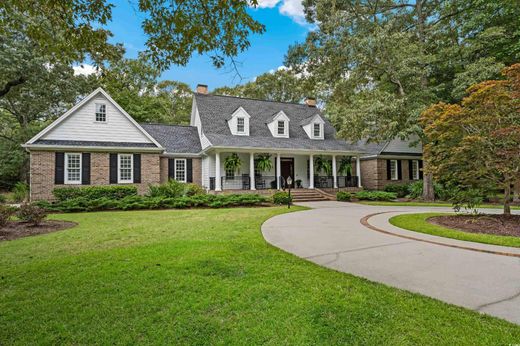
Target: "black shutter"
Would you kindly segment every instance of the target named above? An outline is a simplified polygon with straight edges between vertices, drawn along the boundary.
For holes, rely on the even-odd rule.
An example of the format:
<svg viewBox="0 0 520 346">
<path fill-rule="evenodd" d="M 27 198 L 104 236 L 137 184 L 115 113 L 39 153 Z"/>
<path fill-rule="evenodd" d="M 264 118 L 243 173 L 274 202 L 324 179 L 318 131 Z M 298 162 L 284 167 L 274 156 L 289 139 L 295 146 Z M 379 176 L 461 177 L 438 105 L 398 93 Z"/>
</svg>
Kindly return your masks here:
<svg viewBox="0 0 520 346">
<path fill-rule="evenodd" d="M 64 165 L 64 153 L 60 152 L 56 152 L 55 155 L 55 184 L 64 184 L 64 170 L 65 172 Z"/>
<path fill-rule="evenodd" d="M 409 166 L 409 180 L 414 180 L 413 171 L 413 160 L 408 160 Z"/>
<path fill-rule="evenodd" d="M 141 154 L 134 154 L 133 157 L 133 182 L 136 183 L 141 183 Z"/>
<path fill-rule="evenodd" d="M 386 160 L 387 166 L 387 180 L 391 180 L 391 160 Z"/>
<path fill-rule="evenodd" d="M 423 160 L 419 160 L 419 179 L 421 179 L 422 181 L 423 177 Z"/>
<path fill-rule="evenodd" d="M 90 184 L 91 164 L 91 154 L 89 153 L 82 153 L 82 168 L 81 166 L 82 172 L 82 184 L 84 185 L 88 185 Z"/>
<path fill-rule="evenodd" d="M 186 159 L 186 165 L 187 165 L 186 169 L 186 173 L 187 175 L 186 180 L 188 183 L 192 183 L 193 181 L 193 176 L 192 163 L 192 159 Z"/>
<path fill-rule="evenodd" d="M 168 178 L 170 179 L 174 179 L 174 163 L 175 163 L 174 159 L 168 159 Z"/>
<path fill-rule="evenodd" d="M 118 168 L 118 164 L 117 159 L 118 161 L 118 155 L 114 153 L 111 153 L 110 156 L 109 179 L 109 183 L 112 184 L 117 184 L 118 180 L 118 174 L 117 170 Z"/>
<path fill-rule="evenodd" d="M 402 180 L 402 160 L 397 160 L 398 170 L 398 180 Z"/>
<path fill-rule="evenodd" d="M 310 179 L 310 160 L 307 160 L 307 179 Z"/>
</svg>

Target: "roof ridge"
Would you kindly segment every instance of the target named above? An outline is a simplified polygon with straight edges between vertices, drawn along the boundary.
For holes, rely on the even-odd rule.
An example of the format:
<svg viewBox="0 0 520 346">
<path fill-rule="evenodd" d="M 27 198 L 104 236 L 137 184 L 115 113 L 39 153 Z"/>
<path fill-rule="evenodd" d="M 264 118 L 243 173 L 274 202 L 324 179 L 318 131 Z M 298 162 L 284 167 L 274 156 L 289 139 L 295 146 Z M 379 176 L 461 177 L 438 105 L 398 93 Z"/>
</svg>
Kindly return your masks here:
<svg viewBox="0 0 520 346">
<path fill-rule="evenodd" d="M 164 126 L 181 127 L 191 127 L 196 128 L 196 126 L 190 125 L 177 124 L 173 124 L 155 123 L 140 123 L 140 125 L 153 125 Z"/>
<path fill-rule="evenodd" d="M 205 94 L 195 93 L 195 95 L 199 96 L 203 96 L 205 97 L 210 96 L 225 97 L 239 99 L 249 100 L 265 102 L 278 103 L 283 104 L 287 104 L 301 106 L 307 108 L 314 108 L 320 111 L 319 108 L 315 107 L 310 107 L 304 104 L 295 102 L 288 102 L 271 100 L 259 99 L 258 98 L 244 97 L 228 95 L 223 95 L 215 94 L 209 93 L 211 94 Z"/>
</svg>

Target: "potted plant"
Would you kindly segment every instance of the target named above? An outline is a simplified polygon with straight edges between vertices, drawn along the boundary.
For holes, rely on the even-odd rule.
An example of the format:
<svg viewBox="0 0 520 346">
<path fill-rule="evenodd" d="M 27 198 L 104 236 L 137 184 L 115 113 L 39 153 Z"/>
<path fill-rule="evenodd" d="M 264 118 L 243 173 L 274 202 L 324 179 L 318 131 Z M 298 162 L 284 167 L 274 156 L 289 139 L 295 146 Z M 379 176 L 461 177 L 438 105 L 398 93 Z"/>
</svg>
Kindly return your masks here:
<svg viewBox="0 0 520 346">
<path fill-rule="evenodd" d="M 271 159 L 271 155 L 267 153 L 263 153 L 265 154 L 258 154 L 256 162 L 256 168 L 261 172 L 266 172 L 271 170 L 273 166 L 272 160 Z"/>
<path fill-rule="evenodd" d="M 300 179 L 298 179 L 294 182 L 296 183 L 296 187 L 298 188 L 302 188 L 302 180 Z"/>
<path fill-rule="evenodd" d="M 224 166 L 226 171 L 231 171 L 236 172 L 240 170 L 241 164 L 241 160 L 237 153 L 232 153 L 230 156 L 226 157 L 225 161 L 224 162 Z"/>
<path fill-rule="evenodd" d="M 316 172 L 319 173 L 323 171 L 326 175 L 327 176 L 331 176 L 332 174 L 332 164 L 330 160 L 328 160 L 321 156 L 316 157 L 316 158 L 314 163 Z"/>
</svg>

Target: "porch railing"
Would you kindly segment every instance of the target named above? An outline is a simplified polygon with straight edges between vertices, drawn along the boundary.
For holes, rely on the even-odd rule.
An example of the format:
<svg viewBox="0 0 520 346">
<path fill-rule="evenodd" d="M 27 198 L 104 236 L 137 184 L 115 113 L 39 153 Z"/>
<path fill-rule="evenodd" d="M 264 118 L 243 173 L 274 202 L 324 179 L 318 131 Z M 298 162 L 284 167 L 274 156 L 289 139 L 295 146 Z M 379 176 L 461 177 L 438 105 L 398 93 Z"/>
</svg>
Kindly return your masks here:
<svg viewBox="0 0 520 346">
<path fill-rule="evenodd" d="M 358 187 L 358 176 L 337 176 L 337 188 L 352 187 Z M 334 180 L 333 176 L 314 176 L 314 183 L 315 187 L 320 188 L 334 188 Z"/>
<path fill-rule="evenodd" d="M 243 175 L 241 176 L 225 176 L 219 177 L 221 181 L 221 188 L 224 190 L 250 190 L 251 182 L 249 175 Z M 276 176 L 255 176 L 255 190 L 272 189 L 277 189 Z M 358 187 L 358 176 L 337 176 L 337 188 L 352 187 Z M 334 178 L 331 176 L 314 176 L 314 186 L 317 188 L 334 188 Z M 210 177 L 209 180 L 210 190 L 215 190 L 216 185 L 215 183 L 216 177 Z M 286 187 L 284 178 L 280 176 L 280 186 L 282 189 Z"/>
</svg>

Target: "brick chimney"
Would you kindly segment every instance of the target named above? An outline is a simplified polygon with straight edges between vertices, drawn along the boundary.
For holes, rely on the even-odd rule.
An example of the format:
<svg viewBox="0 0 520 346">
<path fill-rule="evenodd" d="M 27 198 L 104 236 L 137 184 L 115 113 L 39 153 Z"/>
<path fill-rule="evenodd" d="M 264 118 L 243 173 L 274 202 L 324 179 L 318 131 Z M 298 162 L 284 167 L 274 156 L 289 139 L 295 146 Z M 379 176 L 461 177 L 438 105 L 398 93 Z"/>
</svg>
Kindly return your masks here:
<svg viewBox="0 0 520 346">
<path fill-rule="evenodd" d="M 306 97 L 304 102 L 305 102 L 306 105 L 310 107 L 316 107 L 316 99 L 312 97 Z"/>
<path fill-rule="evenodd" d="M 208 94 L 208 86 L 204 84 L 198 84 L 196 88 L 196 92 L 200 94 Z"/>
</svg>

